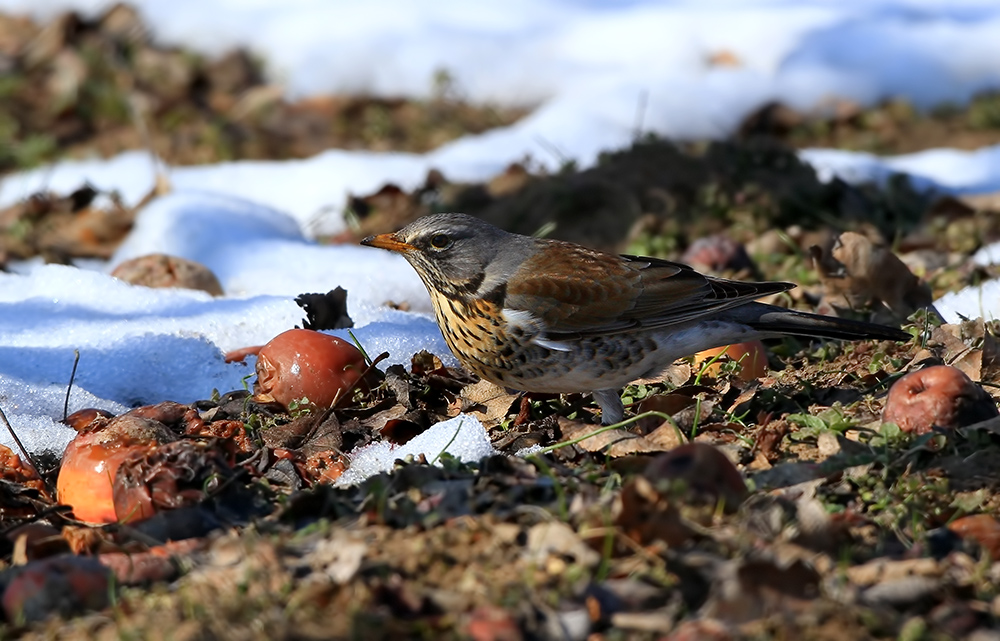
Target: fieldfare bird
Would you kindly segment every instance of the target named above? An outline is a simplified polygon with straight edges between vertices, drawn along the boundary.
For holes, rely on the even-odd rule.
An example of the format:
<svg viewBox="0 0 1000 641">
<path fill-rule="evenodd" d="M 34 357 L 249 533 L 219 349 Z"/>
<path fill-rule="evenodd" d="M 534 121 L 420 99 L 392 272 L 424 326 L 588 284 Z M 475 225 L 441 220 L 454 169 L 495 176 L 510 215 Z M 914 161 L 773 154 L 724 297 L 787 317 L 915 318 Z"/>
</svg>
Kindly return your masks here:
<svg viewBox="0 0 1000 641">
<path fill-rule="evenodd" d="M 506 232 L 477 218 L 462 214 L 438 214 L 422 217 L 397 232 L 364 238 L 362 244 L 400 253 L 416 271 L 429 292 L 439 326 L 450 349 L 464 366 L 485 380 L 516 390 L 553 393 L 591 392 L 602 411 L 603 424 L 617 423 L 625 416 L 619 390 L 632 381 L 657 376 L 678 358 L 707 349 L 757 339 L 790 335 L 811 338 L 908 340 L 910 336 L 899 329 L 834 317 L 803 313 L 755 301 L 759 298 L 795 287 L 786 282 L 742 282 L 703 275 L 683 264 L 655 258 L 610 254 L 563 241 L 535 238 Z"/>
</svg>

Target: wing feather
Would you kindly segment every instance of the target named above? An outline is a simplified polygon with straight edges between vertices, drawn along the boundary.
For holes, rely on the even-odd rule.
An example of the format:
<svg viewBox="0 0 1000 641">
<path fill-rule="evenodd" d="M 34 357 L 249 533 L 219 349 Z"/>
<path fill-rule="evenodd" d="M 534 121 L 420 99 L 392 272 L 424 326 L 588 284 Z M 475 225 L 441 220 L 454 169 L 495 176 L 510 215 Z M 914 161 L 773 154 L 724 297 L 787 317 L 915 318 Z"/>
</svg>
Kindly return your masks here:
<svg viewBox="0 0 1000 641">
<path fill-rule="evenodd" d="M 508 282 L 504 308 L 528 311 L 544 325 L 546 338 L 553 340 L 564 340 L 575 337 L 607 335 L 641 329 L 657 329 L 691 321 L 775 293 L 791 289 L 794 284 L 778 282 L 757 283 L 727 280 L 703 275 L 685 265 L 655 258 L 613 255 L 557 241 L 546 241 L 546 245 L 557 245 L 560 251 L 541 251 L 525 262 Z"/>
</svg>

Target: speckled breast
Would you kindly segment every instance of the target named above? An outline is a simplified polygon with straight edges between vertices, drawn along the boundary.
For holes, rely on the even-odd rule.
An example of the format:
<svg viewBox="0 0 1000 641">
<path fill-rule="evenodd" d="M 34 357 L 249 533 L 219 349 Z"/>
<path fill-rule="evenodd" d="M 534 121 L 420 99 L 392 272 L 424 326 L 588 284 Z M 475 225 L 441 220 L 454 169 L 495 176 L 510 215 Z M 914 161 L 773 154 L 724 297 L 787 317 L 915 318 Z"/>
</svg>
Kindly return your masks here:
<svg viewBox="0 0 1000 641">
<path fill-rule="evenodd" d="M 497 305 L 488 301 L 475 299 L 467 301 L 450 298 L 439 292 L 433 291 L 431 297 L 437 321 L 448 346 L 463 365 L 481 377 L 501 385 L 510 385 L 512 380 L 511 370 L 526 360 L 525 346 L 506 333 L 503 320 Z"/>
<path fill-rule="evenodd" d="M 534 344 L 507 331 L 501 312 L 496 304 L 483 300 L 459 301 L 434 291 L 431 296 L 438 324 L 448 346 L 464 366 L 481 377 L 499 385 L 530 391 L 560 393 L 581 392 L 620 386 L 662 367 L 655 355 L 657 345 L 653 337 L 640 335 L 593 337 L 572 342 L 572 351 L 554 351 Z"/>
</svg>

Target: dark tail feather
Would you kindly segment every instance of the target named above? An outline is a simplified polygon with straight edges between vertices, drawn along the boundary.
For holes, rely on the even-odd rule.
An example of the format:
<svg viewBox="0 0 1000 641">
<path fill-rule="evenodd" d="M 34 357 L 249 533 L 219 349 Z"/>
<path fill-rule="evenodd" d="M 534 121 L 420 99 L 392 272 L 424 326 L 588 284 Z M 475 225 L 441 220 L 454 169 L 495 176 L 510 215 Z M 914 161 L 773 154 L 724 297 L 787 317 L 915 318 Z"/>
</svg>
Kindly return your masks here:
<svg viewBox="0 0 1000 641">
<path fill-rule="evenodd" d="M 896 328 L 870 323 L 836 317 L 798 312 L 760 303 L 741 306 L 734 311 L 741 316 L 741 320 L 752 327 L 767 334 L 848 340 L 872 339 L 881 340 L 906 341 L 912 338 L 910 334 Z"/>
</svg>

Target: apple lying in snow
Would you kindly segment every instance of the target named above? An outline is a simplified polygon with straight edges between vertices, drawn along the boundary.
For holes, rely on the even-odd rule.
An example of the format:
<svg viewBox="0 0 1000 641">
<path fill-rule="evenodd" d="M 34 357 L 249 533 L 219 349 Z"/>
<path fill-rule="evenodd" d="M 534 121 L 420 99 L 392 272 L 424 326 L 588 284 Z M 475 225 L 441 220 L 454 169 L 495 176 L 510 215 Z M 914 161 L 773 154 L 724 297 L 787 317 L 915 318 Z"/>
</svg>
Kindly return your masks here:
<svg viewBox="0 0 1000 641">
<path fill-rule="evenodd" d="M 260 350 L 256 366 L 257 380 L 255 387 L 255 399 L 262 402 L 276 402 L 287 409 L 294 402 L 302 403 L 307 398 L 307 405 L 317 408 L 329 408 L 348 393 L 365 371 L 366 367 L 365 359 L 359 350 L 347 341 L 314 330 L 294 329 L 278 335 Z"/>
</svg>

